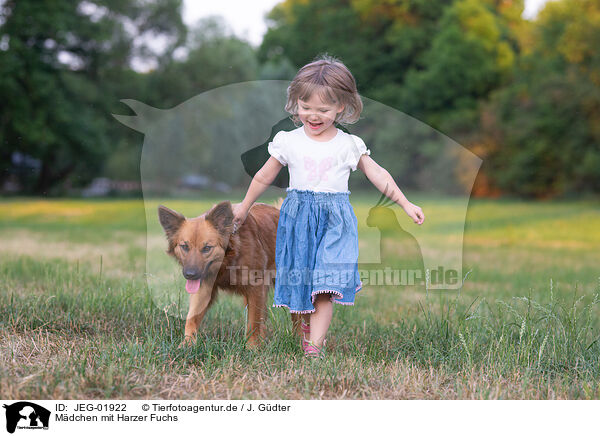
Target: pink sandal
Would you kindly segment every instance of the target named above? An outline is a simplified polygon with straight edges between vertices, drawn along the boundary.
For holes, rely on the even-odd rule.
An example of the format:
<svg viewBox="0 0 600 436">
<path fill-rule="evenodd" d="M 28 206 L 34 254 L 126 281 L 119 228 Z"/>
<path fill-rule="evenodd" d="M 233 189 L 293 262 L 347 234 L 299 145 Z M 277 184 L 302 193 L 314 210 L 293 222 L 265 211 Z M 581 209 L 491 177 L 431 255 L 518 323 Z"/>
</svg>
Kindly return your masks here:
<svg viewBox="0 0 600 436">
<path fill-rule="evenodd" d="M 313 344 L 309 341 L 308 344 L 305 349 L 304 352 L 305 357 L 310 358 L 324 358 L 324 351 L 320 348 Z"/>
<path fill-rule="evenodd" d="M 304 320 L 301 321 L 302 341 L 302 348 L 306 356 L 307 348 L 311 345 L 310 341 L 306 339 L 306 334 L 310 335 L 310 326 L 304 323 Z M 326 344 L 328 339 L 324 339 L 323 344 L 323 348 Z M 312 347 L 313 347 L 318 350 L 317 346 L 312 345 Z"/>
<path fill-rule="evenodd" d="M 304 320 L 302 320 L 301 323 L 302 339 L 301 343 L 303 351 L 306 351 L 307 345 L 308 347 L 310 341 L 306 340 L 306 334 L 308 334 L 310 338 L 310 326 L 304 323 Z"/>
</svg>

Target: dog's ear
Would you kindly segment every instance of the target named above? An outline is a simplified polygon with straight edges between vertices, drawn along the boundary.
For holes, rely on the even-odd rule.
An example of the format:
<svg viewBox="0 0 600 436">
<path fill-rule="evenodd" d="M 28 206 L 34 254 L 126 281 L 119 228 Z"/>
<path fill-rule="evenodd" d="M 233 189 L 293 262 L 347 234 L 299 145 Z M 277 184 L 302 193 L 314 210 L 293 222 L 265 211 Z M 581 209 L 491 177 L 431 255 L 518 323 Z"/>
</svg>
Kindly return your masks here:
<svg viewBox="0 0 600 436">
<path fill-rule="evenodd" d="M 169 239 L 173 237 L 185 221 L 185 217 L 181 214 L 162 205 L 158 206 L 158 214 L 160 223 Z"/>
<path fill-rule="evenodd" d="M 206 220 L 212 223 L 215 228 L 224 236 L 229 236 L 233 230 L 233 212 L 231 203 L 227 200 L 216 205 L 206 216 Z"/>
</svg>

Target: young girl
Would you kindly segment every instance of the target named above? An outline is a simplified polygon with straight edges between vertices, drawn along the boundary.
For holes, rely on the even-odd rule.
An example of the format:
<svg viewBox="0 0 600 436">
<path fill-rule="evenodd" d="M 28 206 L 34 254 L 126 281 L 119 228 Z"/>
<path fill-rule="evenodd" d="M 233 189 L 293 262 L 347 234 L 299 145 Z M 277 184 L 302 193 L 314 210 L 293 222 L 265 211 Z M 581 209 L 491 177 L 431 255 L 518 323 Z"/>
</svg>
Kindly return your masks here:
<svg viewBox="0 0 600 436">
<path fill-rule="evenodd" d="M 290 179 L 287 195 L 281 207 L 276 240 L 276 275 L 274 295 L 274 307 L 287 307 L 291 313 L 302 314 L 302 332 L 309 334 L 309 340 L 303 337 L 302 346 L 307 357 L 322 357 L 322 349 L 333 314 L 333 302 L 353 306 L 355 295 L 362 287 L 357 269 L 358 251 L 357 219 L 349 201 L 348 180 L 350 172 L 360 168 L 374 186 L 402 207 L 415 224 L 422 224 L 425 218 L 421 208 L 409 202 L 398 187 L 389 173 L 375 162 L 362 139 L 338 129 L 333 123 L 352 124 L 358 120 L 362 109 L 362 103 L 356 87 L 355 79 L 345 65 L 327 55 L 301 68 L 288 88 L 286 108 L 298 128 L 289 132 L 279 131 L 267 148 L 271 156 L 254 177 L 243 202 L 234 206 L 234 228 L 238 228 L 244 221 L 251 206 L 273 181 L 283 166 L 289 166 Z"/>
</svg>

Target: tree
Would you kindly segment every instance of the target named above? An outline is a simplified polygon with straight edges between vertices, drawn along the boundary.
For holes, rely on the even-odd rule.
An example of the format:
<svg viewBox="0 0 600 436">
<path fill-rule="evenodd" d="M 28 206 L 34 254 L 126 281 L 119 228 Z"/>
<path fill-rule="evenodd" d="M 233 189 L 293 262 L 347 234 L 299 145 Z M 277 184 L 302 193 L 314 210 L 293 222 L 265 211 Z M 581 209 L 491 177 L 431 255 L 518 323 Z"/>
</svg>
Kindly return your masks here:
<svg viewBox="0 0 600 436">
<path fill-rule="evenodd" d="M 529 40 L 532 44 L 526 55 L 521 57 L 513 81 L 495 93 L 482 110 L 482 136 L 486 137 L 484 151 L 489 164 L 486 169 L 489 183 L 507 192 L 529 197 L 543 197 L 600 190 L 600 128 L 600 58 L 596 48 L 600 40 L 600 4 L 590 0 L 575 1 L 563 0 L 547 4 L 534 24 Z"/>
<path fill-rule="evenodd" d="M 230 147 L 218 147 L 202 146 L 204 132 L 194 115 L 205 116 L 198 109 L 206 99 L 195 99 L 199 94 L 229 84 L 257 80 L 258 66 L 253 48 L 247 43 L 237 38 L 227 27 L 226 23 L 219 17 L 209 17 L 200 20 L 188 30 L 188 36 L 182 53 L 175 59 L 136 79 L 142 86 L 128 89 L 122 87 L 119 91 L 119 99 L 124 98 L 138 100 L 149 106 L 160 109 L 170 109 L 182 105 L 187 107 L 187 114 L 182 114 L 176 110 L 172 112 L 180 114 L 182 122 L 166 123 L 168 132 L 163 132 L 165 141 L 177 144 L 177 152 L 185 156 L 194 156 L 194 173 L 210 174 L 214 172 L 227 173 L 231 168 L 230 161 L 239 159 L 239 152 Z M 114 177 L 122 177 L 133 170 L 136 164 L 139 168 L 143 141 L 135 133 L 136 137 L 120 141 L 117 151 L 108 158 L 106 170 L 108 175 Z M 202 119 L 208 124 L 207 131 L 216 131 L 227 116 L 222 111 L 228 112 L 229 107 L 222 107 L 215 103 L 211 115 L 211 119 Z M 238 175 L 230 174 L 228 183 L 233 184 L 239 182 Z M 120 104 L 113 109 L 113 113 L 122 113 L 124 107 Z M 255 122 L 252 114 L 248 113 L 247 123 Z M 121 127 L 120 130 L 132 136 L 132 130 Z M 230 125 L 224 127 L 233 135 L 235 129 Z M 160 166 L 165 163 L 156 158 L 154 163 Z M 186 124 L 183 119 L 192 118 L 190 123 Z M 216 159 L 213 155 L 220 155 L 221 159 Z M 239 144 L 245 143 L 239 138 Z M 187 175 L 179 173 L 179 177 Z"/>
<path fill-rule="evenodd" d="M 114 100 L 115 81 L 123 78 L 133 59 L 159 62 L 159 59 L 168 59 L 183 40 L 185 29 L 181 20 L 181 0 L 125 1 L 106 0 L 62 2 L 41 2 L 34 0 L 7 0 L 0 8 L 0 100 L 3 106 L 0 121 L 0 150 L 1 182 L 11 171 L 11 158 L 16 151 L 39 161 L 40 169 L 32 178 L 21 177 L 21 182 L 29 192 L 45 194 L 66 177 L 83 182 L 100 169 L 117 136 L 115 123 L 111 120 L 109 106 Z M 167 43 L 164 52 L 156 53 L 144 39 L 146 35 L 162 36 Z"/>
<path fill-rule="evenodd" d="M 253 48 L 246 42 L 239 39 L 230 31 L 222 18 L 218 17 L 209 17 L 199 20 L 188 32 L 188 38 L 185 45 L 186 56 L 182 59 L 174 59 L 169 63 L 149 73 L 147 79 L 147 103 L 162 108 L 167 108 L 178 104 L 205 91 L 231 83 L 256 80 L 258 76 L 258 65 Z"/>
</svg>

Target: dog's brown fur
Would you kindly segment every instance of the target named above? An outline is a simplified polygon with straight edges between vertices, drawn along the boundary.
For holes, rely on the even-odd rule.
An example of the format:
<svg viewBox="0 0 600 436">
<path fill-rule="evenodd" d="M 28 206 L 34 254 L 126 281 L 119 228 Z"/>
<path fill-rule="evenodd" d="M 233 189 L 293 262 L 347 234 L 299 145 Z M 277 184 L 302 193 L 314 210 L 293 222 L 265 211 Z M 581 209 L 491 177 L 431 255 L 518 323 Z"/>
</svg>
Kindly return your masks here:
<svg viewBox="0 0 600 436">
<path fill-rule="evenodd" d="M 249 346 L 256 346 L 265 333 L 266 301 L 269 287 L 274 285 L 275 259 L 275 248 L 279 209 L 275 207 L 260 203 L 254 204 L 251 208 L 245 221 L 235 234 L 233 230 L 233 210 L 229 201 L 220 203 L 204 214 L 195 218 L 187 219 L 179 213 L 162 206 L 158 208 L 159 219 L 168 239 L 167 253 L 175 258 L 181 264 L 184 275 L 201 277 L 201 284 L 198 292 L 190 295 L 190 303 L 185 328 L 185 339 L 181 345 L 186 345 L 195 341 L 197 330 L 207 310 L 215 300 L 219 288 L 243 296 L 247 307 L 248 318 L 247 333 Z M 253 271 L 263 272 L 263 279 L 244 283 L 243 268 Z M 294 314 L 292 319 L 296 332 L 300 334 L 299 324 L 300 318 Z"/>
</svg>

